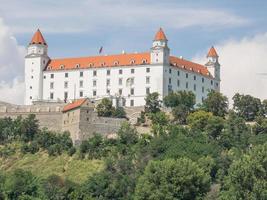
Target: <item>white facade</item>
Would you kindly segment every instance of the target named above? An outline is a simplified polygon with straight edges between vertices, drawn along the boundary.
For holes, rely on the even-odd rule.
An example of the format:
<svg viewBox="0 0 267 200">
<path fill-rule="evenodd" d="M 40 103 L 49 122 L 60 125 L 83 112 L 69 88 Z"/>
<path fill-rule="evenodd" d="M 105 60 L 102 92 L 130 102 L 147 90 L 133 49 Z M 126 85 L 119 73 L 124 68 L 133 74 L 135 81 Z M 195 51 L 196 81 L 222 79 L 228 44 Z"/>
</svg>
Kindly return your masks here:
<svg viewBox="0 0 267 200">
<path fill-rule="evenodd" d="M 179 63 L 171 62 L 170 55 L 170 51 L 168 47 L 166 38 L 161 38 L 158 40 L 154 40 L 150 52 L 141 54 L 127 54 L 119 55 L 122 61 L 127 55 L 127 58 L 133 56 L 130 64 L 120 65 L 120 60 L 114 62 L 113 66 L 94 67 L 95 65 L 88 61 L 88 67 L 83 67 L 78 58 L 76 64 L 71 68 L 66 68 L 63 63 L 59 68 L 52 68 L 53 60 L 47 56 L 47 45 L 35 44 L 30 43 L 28 50 L 28 54 L 25 58 L 25 81 L 26 87 L 25 104 L 29 105 L 36 101 L 63 101 L 77 99 L 86 97 L 94 99 L 100 99 L 104 97 L 110 97 L 114 99 L 119 99 L 119 103 L 124 106 L 143 106 L 145 103 L 145 98 L 148 93 L 158 92 L 161 99 L 171 91 L 187 90 L 195 93 L 197 103 L 201 103 L 203 99 L 207 96 L 208 91 L 212 89 L 219 90 L 220 86 L 220 66 L 218 62 L 218 56 L 214 61 L 209 57 L 206 66 L 201 65 L 202 74 L 194 68 L 194 62 L 186 61 L 187 66 L 182 66 L 179 62 L 183 63 L 184 59 L 175 58 Z M 143 56 L 150 59 L 140 62 L 135 62 L 135 55 L 139 58 Z M 104 66 L 107 58 L 99 55 L 98 59 L 103 59 Z M 207 69 L 211 72 L 206 74 Z M 112 57 L 113 56 L 109 56 L 109 61 Z M 66 60 L 62 59 L 65 64 Z M 89 60 L 93 57 L 88 57 Z"/>
</svg>

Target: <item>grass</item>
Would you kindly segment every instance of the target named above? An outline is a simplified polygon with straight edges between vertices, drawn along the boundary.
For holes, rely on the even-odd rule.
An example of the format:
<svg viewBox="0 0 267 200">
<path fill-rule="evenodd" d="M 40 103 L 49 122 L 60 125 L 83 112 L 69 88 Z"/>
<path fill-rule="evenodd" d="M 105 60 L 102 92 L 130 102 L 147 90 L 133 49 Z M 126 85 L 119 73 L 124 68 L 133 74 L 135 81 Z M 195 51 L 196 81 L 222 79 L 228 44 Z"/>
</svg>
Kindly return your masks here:
<svg viewBox="0 0 267 200">
<path fill-rule="evenodd" d="M 51 175 L 55 174 L 65 179 L 66 178 L 73 182 L 80 184 L 85 181 L 88 177 L 94 173 L 103 169 L 103 161 L 97 160 L 79 159 L 75 154 L 72 158 L 66 154 L 63 154 L 59 156 L 49 156 L 46 152 L 42 151 L 35 154 L 28 154 L 22 155 L 17 149 L 16 153 L 12 156 L 8 156 L 8 158 L 4 158 L 0 157 L 0 170 L 8 172 L 12 172 L 16 169 L 22 169 L 30 171 L 35 175 L 41 178 L 46 178 Z"/>
</svg>

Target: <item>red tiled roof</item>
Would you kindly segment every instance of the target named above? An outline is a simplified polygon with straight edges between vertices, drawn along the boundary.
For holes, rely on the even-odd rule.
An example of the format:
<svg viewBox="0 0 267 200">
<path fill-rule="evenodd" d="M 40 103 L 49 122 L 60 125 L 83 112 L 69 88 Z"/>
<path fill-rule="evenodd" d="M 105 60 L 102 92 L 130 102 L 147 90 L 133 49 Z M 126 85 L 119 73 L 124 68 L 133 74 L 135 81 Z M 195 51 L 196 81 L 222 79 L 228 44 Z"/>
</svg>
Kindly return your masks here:
<svg viewBox="0 0 267 200">
<path fill-rule="evenodd" d="M 177 67 L 188 71 L 197 73 L 207 77 L 213 78 L 212 77 L 207 68 L 203 65 L 192 62 L 187 60 L 172 56 L 170 56 L 170 64 Z"/>
<path fill-rule="evenodd" d="M 65 106 L 64 105 L 63 112 L 66 112 L 73 109 L 80 107 L 86 100 L 86 98 L 82 99 L 80 99 L 73 101 L 75 102 L 70 103 Z"/>
<path fill-rule="evenodd" d="M 124 66 L 129 66 L 133 65 L 133 66 L 146 64 L 150 65 L 150 52 L 140 53 L 124 54 L 104 56 L 83 57 L 79 58 L 52 59 L 45 70 L 49 71 L 68 70 L 73 70 L 77 68 L 81 69 L 94 68 L 109 67 Z M 203 65 L 198 64 L 187 60 L 172 56 L 170 56 L 170 64 L 172 65 L 188 71 L 198 73 L 204 76 L 208 77 L 212 77 L 209 72 L 207 68 Z"/>
<path fill-rule="evenodd" d="M 167 40 L 167 38 L 162 28 L 160 28 L 156 34 L 154 40 Z"/>
<path fill-rule="evenodd" d="M 209 51 L 207 55 L 207 57 L 218 57 L 218 55 L 214 47 L 212 46 Z"/>
<path fill-rule="evenodd" d="M 35 32 L 35 33 L 33 37 L 32 38 L 31 43 L 30 41 L 30 45 L 33 44 L 40 44 L 47 45 L 47 44 L 42 34 L 39 29 Z"/>
<path fill-rule="evenodd" d="M 78 68 L 82 69 L 91 68 L 110 67 L 117 66 L 123 66 L 136 65 L 149 64 L 150 62 L 150 53 L 133 53 L 129 54 L 120 54 L 116 55 L 100 56 L 85 57 L 75 58 L 53 59 L 48 63 L 48 67 L 45 69 L 49 71 L 60 70 L 65 70 Z"/>
</svg>

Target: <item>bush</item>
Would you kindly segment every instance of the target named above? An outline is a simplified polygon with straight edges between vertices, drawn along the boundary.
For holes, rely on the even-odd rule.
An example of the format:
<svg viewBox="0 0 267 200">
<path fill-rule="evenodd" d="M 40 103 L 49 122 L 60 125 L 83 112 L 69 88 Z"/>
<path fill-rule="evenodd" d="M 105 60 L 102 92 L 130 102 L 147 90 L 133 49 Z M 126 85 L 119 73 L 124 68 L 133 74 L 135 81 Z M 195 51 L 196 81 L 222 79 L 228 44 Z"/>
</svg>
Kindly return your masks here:
<svg viewBox="0 0 267 200">
<path fill-rule="evenodd" d="M 123 107 L 117 107 L 114 111 L 112 115 L 113 117 L 118 118 L 125 118 L 126 116 L 126 112 L 125 112 Z"/>
<path fill-rule="evenodd" d="M 61 148 L 59 144 L 53 144 L 55 145 L 51 145 L 48 149 L 48 153 L 50 157 L 51 156 L 61 155 L 62 151 L 61 153 Z"/>
<path fill-rule="evenodd" d="M 71 147 L 68 151 L 68 155 L 71 156 L 73 156 L 76 152 L 76 148 L 75 147 Z"/>
</svg>

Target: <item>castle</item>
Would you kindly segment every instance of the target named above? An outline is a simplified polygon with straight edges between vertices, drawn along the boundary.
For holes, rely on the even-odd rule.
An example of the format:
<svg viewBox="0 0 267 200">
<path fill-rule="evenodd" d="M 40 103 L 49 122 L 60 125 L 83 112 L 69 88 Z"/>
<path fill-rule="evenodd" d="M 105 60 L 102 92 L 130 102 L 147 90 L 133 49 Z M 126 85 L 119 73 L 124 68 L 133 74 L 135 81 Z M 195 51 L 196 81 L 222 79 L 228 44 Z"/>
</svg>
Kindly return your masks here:
<svg viewBox="0 0 267 200">
<path fill-rule="evenodd" d="M 27 54 L 25 58 L 25 84 L 26 88 L 25 99 L 25 104 L 30 105 L 37 101 L 48 102 L 68 102 L 68 101 L 82 98 L 99 99 L 106 97 L 112 98 L 114 106 L 136 107 L 144 105 L 146 95 L 153 92 L 158 92 L 161 99 L 172 91 L 186 90 L 191 91 L 196 95 L 196 102 L 201 103 L 211 89 L 218 91 L 220 90 L 220 65 L 218 61 L 218 56 L 213 46 L 207 54 L 207 63 L 203 65 L 192 62 L 180 57 L 171 56 L 167 38 L 161 27 L 156 34 L 149 52 L 139 53 L 127 53 L 123 52 L 117 55 L 103 55 L 86 57 L 72 58 L 53 59 L 48 56 L 48 46 L 40 30 L 37 30 L 29 44 Z"/>
</svg>

